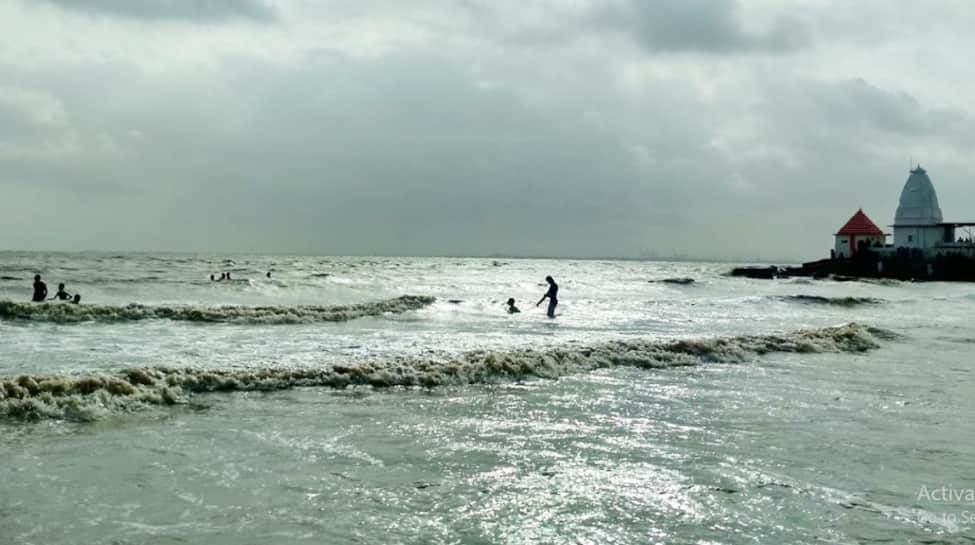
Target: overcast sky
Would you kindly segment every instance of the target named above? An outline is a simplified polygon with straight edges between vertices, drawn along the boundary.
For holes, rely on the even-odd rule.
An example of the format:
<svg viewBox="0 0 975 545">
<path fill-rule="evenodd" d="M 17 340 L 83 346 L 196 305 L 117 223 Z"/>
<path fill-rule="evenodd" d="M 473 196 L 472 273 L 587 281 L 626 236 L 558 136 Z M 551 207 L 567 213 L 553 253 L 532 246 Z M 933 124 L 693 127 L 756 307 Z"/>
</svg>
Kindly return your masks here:
<svg viewBox="0 0 975 545">
<path fill-rule="evenodd" d="M 869 0 L 538 0 L 2 0 L 0 9 L 0 249 L 195 251 L 411 255 L 530 255 L 813 259 L 828 254 L 834 232 L 860 207 L 882 227 L 890 224 L 911 160 L 920 160 L 935 184 L 946 220 L 975 220 L 975 124 L 973 120 L 975 4 L 967 0 L 913 2 Z"/>
</svg>

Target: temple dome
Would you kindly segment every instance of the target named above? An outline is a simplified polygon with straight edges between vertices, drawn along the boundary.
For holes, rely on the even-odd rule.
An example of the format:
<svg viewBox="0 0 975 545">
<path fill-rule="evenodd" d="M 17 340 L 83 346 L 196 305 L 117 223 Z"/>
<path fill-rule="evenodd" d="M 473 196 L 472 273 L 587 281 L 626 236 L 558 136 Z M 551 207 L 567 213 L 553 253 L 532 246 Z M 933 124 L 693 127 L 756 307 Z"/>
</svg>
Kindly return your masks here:
<svg viewBox="0 0 975 545">
<path fill-rule="evenodd" d="M 931 225 L 943 222 L 942 214 L 934 187 L 925 170 L 919 165 L 914 169 L 910 171 L 910 175 L 902 191 L 895 217 L 895 225 Z"/>
</svg>

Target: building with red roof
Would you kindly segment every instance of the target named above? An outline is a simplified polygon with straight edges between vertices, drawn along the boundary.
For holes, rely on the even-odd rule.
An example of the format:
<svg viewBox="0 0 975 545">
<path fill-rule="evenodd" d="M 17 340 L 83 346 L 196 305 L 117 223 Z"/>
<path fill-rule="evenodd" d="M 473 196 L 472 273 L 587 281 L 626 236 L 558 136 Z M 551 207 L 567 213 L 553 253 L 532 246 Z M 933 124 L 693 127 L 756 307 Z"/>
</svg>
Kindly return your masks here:
<svg viewBox="0 0 975 545">
<path fill-rule="evenodd" d="M 850 257 L 861 247 L 868 247 L 885 246 L 887 234 L 882 231 L 860 208 L 835 234 L 835 257 Z"/>
</svg>

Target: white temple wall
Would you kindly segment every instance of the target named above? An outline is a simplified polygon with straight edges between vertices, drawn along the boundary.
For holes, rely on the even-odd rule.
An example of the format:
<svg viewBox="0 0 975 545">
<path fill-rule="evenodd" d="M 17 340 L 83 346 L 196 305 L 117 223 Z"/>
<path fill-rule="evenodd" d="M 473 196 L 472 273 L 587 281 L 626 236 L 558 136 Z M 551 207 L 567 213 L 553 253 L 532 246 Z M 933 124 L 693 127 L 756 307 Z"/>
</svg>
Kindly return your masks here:
<svg viewBox="0 0 975 545">
<path fill-rule="evenodd" d="M 898 247 L 917 248 L 922 249 L 931 248 L 943 242 L 944 234 L 944 227 L 938 226 L 908 227 L 894 227 L 894 246 Z"/>
</svg>

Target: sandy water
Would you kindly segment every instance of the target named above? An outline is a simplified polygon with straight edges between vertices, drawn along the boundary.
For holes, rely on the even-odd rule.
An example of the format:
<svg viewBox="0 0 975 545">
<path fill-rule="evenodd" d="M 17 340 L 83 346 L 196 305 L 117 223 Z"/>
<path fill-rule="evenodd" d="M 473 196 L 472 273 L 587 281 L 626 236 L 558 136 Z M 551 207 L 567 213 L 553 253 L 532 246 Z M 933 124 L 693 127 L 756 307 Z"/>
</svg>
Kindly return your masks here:
<svg viewBox="0 0 975 545">
<path fill-rule="evenodd" d="M 974 287 L 962 284 L 766 281 L 727 278 L 729 264 L 547 260 L 0 253 L 0 408 L 0 543 L 161 543 L 972 543 L 975 503 L 964 494 L 975 487 L 972 367 Z M 33 273 L 42 273 L 53 293 L 59 280 L 83 295 L 83 305 L 72 309 L 26 305 Z M 549 321 L 535 305 L 548 273 L 560 283 L 560 317 Z M 515 296 L 523 313 L 509 317 L 501 304 Z M 230 270 L 235 282 L 210 282 L 208 276 Z M 691 285 L 659 282 L 669 278 L 693 278 Z"/>
</svg>

